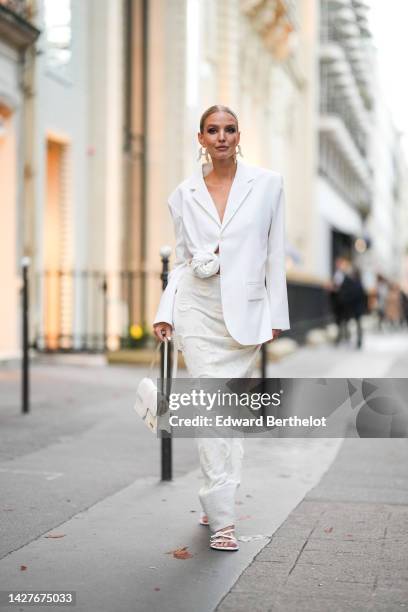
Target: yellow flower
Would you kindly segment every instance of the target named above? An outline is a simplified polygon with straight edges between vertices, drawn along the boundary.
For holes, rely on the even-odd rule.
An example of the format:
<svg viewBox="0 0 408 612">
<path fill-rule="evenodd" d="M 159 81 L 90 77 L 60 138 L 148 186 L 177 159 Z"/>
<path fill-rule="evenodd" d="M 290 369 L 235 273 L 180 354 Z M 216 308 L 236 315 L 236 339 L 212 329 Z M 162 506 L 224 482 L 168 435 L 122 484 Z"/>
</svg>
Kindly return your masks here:
<svg viewBox="0 0 408 612">
<path fill-rule="evenodd" d="M 130 333 L 131 337 L 135 339 L 139 339 L 143 337 L 144 333 L 142 326 L 137 324 L 133 324 L 130 328 Z"/>
</svg>

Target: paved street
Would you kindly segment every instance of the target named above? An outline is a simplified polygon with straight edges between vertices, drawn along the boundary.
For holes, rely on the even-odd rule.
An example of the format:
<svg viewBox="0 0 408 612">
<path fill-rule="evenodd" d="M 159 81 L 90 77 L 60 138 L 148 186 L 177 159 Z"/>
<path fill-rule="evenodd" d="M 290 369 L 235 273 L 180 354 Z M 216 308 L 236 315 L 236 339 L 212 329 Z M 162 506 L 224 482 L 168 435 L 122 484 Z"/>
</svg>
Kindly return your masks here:
<svg viewBox="0 0 408 612">
<path fill-rule="evenodd" d="M 400 610 L 408 600 L 406 567 L 408 483 L 406 474 L 407 440 L 315 439 L 246 439 L 246 459 L 236 512 L 241 551 L 230 555 L 209 550 L 207 529 L 196 524 L 199 510 L 197 491 L 201 481 L 194 440 L 174 440 L 174 482 L 159 483 L 159 442 L 139 423 L 132 410 L 135 387 L 145 370 L 122 366 L 106 367 L 101 359 L 89 359 L 85 365 L 38 363 L 32 368 L 32 413 L 19 415 L 19 371 L 7 365 L 0 370 L 1 403 L 0 460 L 1 501 L 0 590 L 13 589 L 57 590 L 70 589 L 77 591 L 77 611 L 197 611 L 254 609 L 271 610 Z M 279 363 L 269 364 L 268 376 L 355 377 L 406 376 L 408 361 L 408 333 L 396 332 L 383 335 L 370 332 L 360 352 L 346 346 L 303 348 Z M 167 552 L 186 545 L 193 557 L 179 560 Z"/>
<path fill-rule="evenodd" d="M 351 377 L 364 378 L 399 377 L 406 378 L 408 374 L 408 331 L 405 327 L 403 331 L 399 330 L 383 333 L 376 331 L 366 331 L 362 350 L 355 349 L 353 342 L 349 344 L 343 342 L 337 348 L 326 344 L 309 348 L 303 348 L 281 362 L 268 365 L 268 376 L 293 377 L 311 377 L 344 378 Z"/>
<path fill-rule="evenodd" d="M 406 439 L 383 440 L 367 439 L 346 439 L 335 461 L 318 485 L 314 487 L 274 534 L 271 540 L 242 575 L 229 593 L 217 608 L 217 612 L 243 612 L 250 609 L 254 612 L 328 612 L 396 612 L 408 608 L 408 444 Z"/>
</svg>

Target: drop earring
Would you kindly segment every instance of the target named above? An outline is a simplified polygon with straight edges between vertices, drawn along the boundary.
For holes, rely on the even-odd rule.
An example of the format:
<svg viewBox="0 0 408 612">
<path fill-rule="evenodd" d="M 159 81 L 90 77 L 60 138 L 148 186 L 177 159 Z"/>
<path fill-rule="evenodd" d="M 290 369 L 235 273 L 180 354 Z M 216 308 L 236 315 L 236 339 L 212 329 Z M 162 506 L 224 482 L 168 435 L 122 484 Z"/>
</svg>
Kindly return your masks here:
<svg viewBox="0 0 408 612">
<path fill-rule="evenodd" d="M 236 154 L 239 154 L 242 158 L 243 156 L 240 145 L 239 143 L 237 146 L 238 152 L 236 149 Z"/>
<path fill-rule="evenodd" d="M 210 160 L 209 158 L 209 155 L 207 149 L 202 149 L 204 148 L 200 146 L 199 150 L 199 154 L 197 160 L 197 161 L 201 161 L 200 160 L 203 155 L 205 155 L 205 158 L 207 162 L 208 164 Z"/>
</svg>

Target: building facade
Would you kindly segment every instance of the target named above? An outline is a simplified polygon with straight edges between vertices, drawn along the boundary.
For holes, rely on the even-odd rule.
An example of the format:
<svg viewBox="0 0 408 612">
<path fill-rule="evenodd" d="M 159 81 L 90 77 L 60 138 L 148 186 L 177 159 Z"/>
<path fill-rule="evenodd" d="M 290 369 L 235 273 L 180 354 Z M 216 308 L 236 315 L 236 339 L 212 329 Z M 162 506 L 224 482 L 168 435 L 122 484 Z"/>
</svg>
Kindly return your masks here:
<svg viewBox="0 0 408 612">
<path fill-rule="evenodd" d="M 366 267 L 374 272 L 379 274 L 393 282 L 399 282 L 403 280 L 403 263 L 407 240 L 406 225 L 404 221 L 404 213 L 408 207 L 406 187 L 406 165 L 401 143 L 401 138 L 394 124 L 390 113 L 386 105 L 384 96 L 376 69 L 373 73 L 376 103 L 373 118 L 373 129 L 370 141 L 370 162 L 373 169 L 373 187 L 372 206 L 365 225 L 371 241 L 371 253 L 366 255 Z"/>
<path fill-rule="evenodd" d="M 32 287 L 34 310 L 32 314 L 32 332 L 37 348 L 44 350 L 102 350 L 106 340 L 108 324 L 116 328 L 123 308 L 115 282 L 107 283 L 107 271 L 121 269 L 122 227 L 122 194 L 123 48 L 122 37 L 124 24 L 122 2 L 69 0 L 38 0 L 35 23 L 42 33 L 37 42 L 37 56 L 35 68 L 35 109 L 33 169 L 35 221 L 28 250 L 32 257 Z M 106 319 L 106 305 L 110 299 L 109 323 Z"/>
<path fill-rule="evenodd" d="M 24 218 L 26 167 L 27 131 L 30 127 L 30 98 L 31 94 L 29 86 L 32 55 L 30 50 L 39 33 L 32 23 L 32 6 L 30 2 L 10 2 L 3 0 L 0 3 L 0 191 L 0 282 L 2 289 L 3 298 L 0 302 L 0 358 L 12 358 L 19 354 L 21 340 L 20 336 L 21 316 L 20 302 L 21 272 L 21 259 L 24 252 L 25 230 Z"/>
<path fill-rule="evenodd" d="M 317 181 L 317 204 L 319 212 L 319 226 L 315 264 L 317 272 L 327 277 L 332 274 L 335 256 L 346 254 L 353 259 L 355 255 L 355 240 L 364 236 L 364 220 L 371 210 L 373 194 L 372 189 L 373 170 L 370 164 L 370 137 L 373 127 L 373 111 L 374 107 L 373 86 L 371 81 L 372 67 L 372 45 L 367 18 L 368 4 L 363 0 L 320 0 L 319 94 L 319 159 Z"/>
<path fill-rule="evenodd" d="M 243 161 L 282 172 L 286 186 L 287 268 L 293 332 L 324 324 L 330 314 L 324 284 L 331 275 L 336 254 L 350 254 L 374 279 L 379 258 L 387 275 L 403 274 L 401 264 L 407 241 L 400 231 L 406 214 L 406 171 L 399 152 L 398 137 L 376 90 L 375 56 L 367 22 L 366 0 L 117 0 L 42 0 L 23 2 L 0 0 L 0 17 L 27 9 L 24 33 L 10 35 L 0 19 L 0 152 L 3 206 L 1 278 L 12 293 L 0 321 L 13 321 L 0 330 L 0 353 L 17 351 L 19 340 L 18 292 L 20 279 L 19 257 L 30 256 L 31 335 L 38 350 L 102 350 L 119 348 L 150 327 L 162 292 L 160 248 L 166 244 L 174 248 L 173 227 L 166 201 L 173 188 L 197 168 L 199 118 L 205 109 L 214 104 L 226 104 L 239 116 Z"/>
<path fill-rule="evenodd" d="M 167 196 L 181 180 L 191 174 L 202 160 L 197 161 L 199 120 L 205 108 L 217 103 L 230 106 L 238 115 L 244 161 L 276 170 L 284 175 L 287 202 L 288 260 L 288 274 L 314 280 L 314 234 L 317 224 L 314 190 L 317 158 L 316 129 L 316 87 L 318 75 L 315 62 L 318 42 L 318 5 L 308 0 L 226 0 L 222 2 L 193 0 L 152 0 L 149 4 L 149 87 L 146 214 L 147 240 L 146 265 L 148 272 L 146 288 L 146 320 L 152 321 L 160 296 L 161 284 L 157 282 L 160 269 L 159 247 L 166 244 L 174 246 L 172 223 L 166 204 Z"/>
</svg>

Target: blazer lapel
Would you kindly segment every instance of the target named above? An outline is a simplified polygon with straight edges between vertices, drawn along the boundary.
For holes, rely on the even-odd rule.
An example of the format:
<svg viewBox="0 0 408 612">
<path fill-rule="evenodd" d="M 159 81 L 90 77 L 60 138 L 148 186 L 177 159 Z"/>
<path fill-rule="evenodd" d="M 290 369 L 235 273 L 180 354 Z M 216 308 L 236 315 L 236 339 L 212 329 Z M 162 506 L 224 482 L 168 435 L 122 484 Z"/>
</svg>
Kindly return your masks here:
<svg viewBox="0 0 408 612">
<path fill-rule="evenodd" d="M 238 165 L 235 177 L 231 187 L 223 219 L 222 228 L 223 231 L 236 213 L 247 197 L 252 189 L 254 183 L 255 171 L 249 166 L 238 160 L 237 161 Z"/>
<path fill-rule="evenodd" d="M 224 215 L 222 224 L 221 224 L 218 212 L 214 202 L 204 182 L 202 166 L 194 173 L 189 182 L 189 187 L 196 202 L 206 210 L 206 211 L 217 224 L 222 231 L 231 220 L 252 189 L 255 176 L 255 169 L 239 160 L 237 160 L 237 170 L 230 191 Z M 207 167 L 212 167 L 211 162 Z"/>
<path fill-rule="evenodd" d="M 219 227 L 221 227 L 221 223 L 219 217 L 218 212 L 205 184 L 202 171 L 202 167 L 201 163 L 199 167 L 194 173 L 189 181 L 189 188 L 194 199 L 211 217 L 216 222 Z"/>
</svg>

